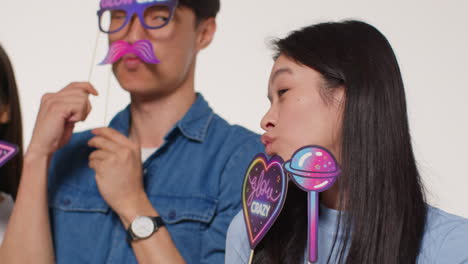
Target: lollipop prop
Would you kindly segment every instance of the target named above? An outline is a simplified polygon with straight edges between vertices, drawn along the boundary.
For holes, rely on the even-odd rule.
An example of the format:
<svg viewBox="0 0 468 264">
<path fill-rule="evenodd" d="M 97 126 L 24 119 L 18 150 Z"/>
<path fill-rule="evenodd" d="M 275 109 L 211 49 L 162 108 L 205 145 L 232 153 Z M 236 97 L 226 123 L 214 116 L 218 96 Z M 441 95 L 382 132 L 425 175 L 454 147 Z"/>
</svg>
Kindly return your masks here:
<svg viewBox="0 0 468 264">
<path fill-rule="evenodd" d="M 2 166 L 16 155 L 18 151 L 18 147 L 14 145 L 4 141 L 0 141 L 0 167 L 2 167 Z"/>
<path fill-rule="evenodd" d="M 265 154 L 261 153 L 256 155 L 250 164 L 245 175 L 243 186 L 242 197 L 243 210 L 245 223 L 251 250 L 249 264 L 252 262 L 254 250 L 258 243 L 262 240 L 278 217 L 282 209 L 286 197 L 288 180 L 282 166 L 283 161 L 279 156 L 275 156 L 268 160 Z"/>
<path fill-rule="evenodd" d="M 318 227 L 318 210 L 319 206 L 318 193 L 326 190 L 334 184 L 341 171 L 335 158 L 331 152 L 321 146 L 312 145 L 301 148 L 294 153 L 292 158 L 284 164 L 284 168 L 291 176 L 291 178 L 295 183 L 300 188 L 308 193 L 308 220 L 309 224 L 308 233 L 308 246 L 309 262 L 316 262 L 318 258 L 317 253 Z"/>
</svg>

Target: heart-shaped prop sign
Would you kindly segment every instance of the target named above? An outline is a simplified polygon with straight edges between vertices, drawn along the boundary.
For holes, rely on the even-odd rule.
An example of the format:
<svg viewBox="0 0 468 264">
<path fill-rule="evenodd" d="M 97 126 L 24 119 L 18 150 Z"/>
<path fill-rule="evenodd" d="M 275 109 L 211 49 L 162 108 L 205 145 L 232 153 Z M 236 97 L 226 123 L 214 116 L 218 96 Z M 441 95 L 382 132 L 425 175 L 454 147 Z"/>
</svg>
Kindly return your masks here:
<svg viewBox="0 0 468 264">
<path fill-rule="evenodd" d="M 282 210 L 286 196 L 288 180 L 283 170 L 283 160 L 278 156 L 274 156 L 269 161 L 264 154 L 260 153 L 255 156 L 248 168 L 244 179 L 242 197 L 244 217 L 249 240 L 252 251 L 266 234 L 269 230 Z"/>
<path fill-rule="evenodd" d="M 1 141 L 0 142 L 0 167 L 2 166 L 8 161 L 16 155 L 18 151 L 18 147 L 7 142 Z"/>
</svg>

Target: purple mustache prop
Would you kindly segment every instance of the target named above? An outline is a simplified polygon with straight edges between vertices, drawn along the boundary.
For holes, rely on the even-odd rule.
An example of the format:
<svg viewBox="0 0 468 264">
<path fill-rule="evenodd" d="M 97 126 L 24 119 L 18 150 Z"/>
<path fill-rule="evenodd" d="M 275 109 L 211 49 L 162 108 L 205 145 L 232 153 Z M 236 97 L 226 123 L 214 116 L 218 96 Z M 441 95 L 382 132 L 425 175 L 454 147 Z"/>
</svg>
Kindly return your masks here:
<svg viewBox="0 0 468 264">
<path fill-rule="evenodd" d="M 120 58 L 129 53 L 134 54 L 140 58 L 140 59 L 146 63 L 153 64 L 157 64 L 161 62 L 155 55 L 152 43 L 148 40 L 139 40 L 133 44 L 133 45 L 124 41 L 116 41 L 110 45 L 108 53 L 103 61 L 98 65 L 112 64 L 119 60 Z"/>
</svg>

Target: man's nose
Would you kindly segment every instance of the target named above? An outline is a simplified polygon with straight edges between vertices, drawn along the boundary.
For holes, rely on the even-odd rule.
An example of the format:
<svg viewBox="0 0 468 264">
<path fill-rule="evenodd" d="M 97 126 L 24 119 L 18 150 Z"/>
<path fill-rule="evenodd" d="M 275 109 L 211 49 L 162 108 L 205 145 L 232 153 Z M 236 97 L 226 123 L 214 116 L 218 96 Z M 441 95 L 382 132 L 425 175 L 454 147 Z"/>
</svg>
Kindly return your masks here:
<svg viewBox="0 0 468 264">
<path fill-rule="evenodd" d="M 127 36 L 127 42 L 132 43 L 132 44 L 139 40 L 140 40 L 144 39 L 145 35 L 145 30 L 139 18 L 135 13 L 129 22 Z"/>
</svg>

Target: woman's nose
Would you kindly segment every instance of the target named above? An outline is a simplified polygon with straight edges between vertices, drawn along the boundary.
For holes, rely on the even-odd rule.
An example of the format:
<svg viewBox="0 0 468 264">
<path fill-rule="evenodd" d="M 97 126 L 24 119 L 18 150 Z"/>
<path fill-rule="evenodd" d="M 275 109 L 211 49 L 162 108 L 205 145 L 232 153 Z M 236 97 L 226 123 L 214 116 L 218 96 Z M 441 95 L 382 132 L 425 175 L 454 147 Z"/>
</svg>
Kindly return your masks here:
<svg viewBox="0 0 468 264">
<path fill-rule="evenodd" d="M 275 127 L 276 121 L 274 117 L 272 109 L 270 108 L 269 110 L 264 116 L 261 121 L 260 125 L 263 130 L 267 131 L 272 128 Z"/>
</svg>

